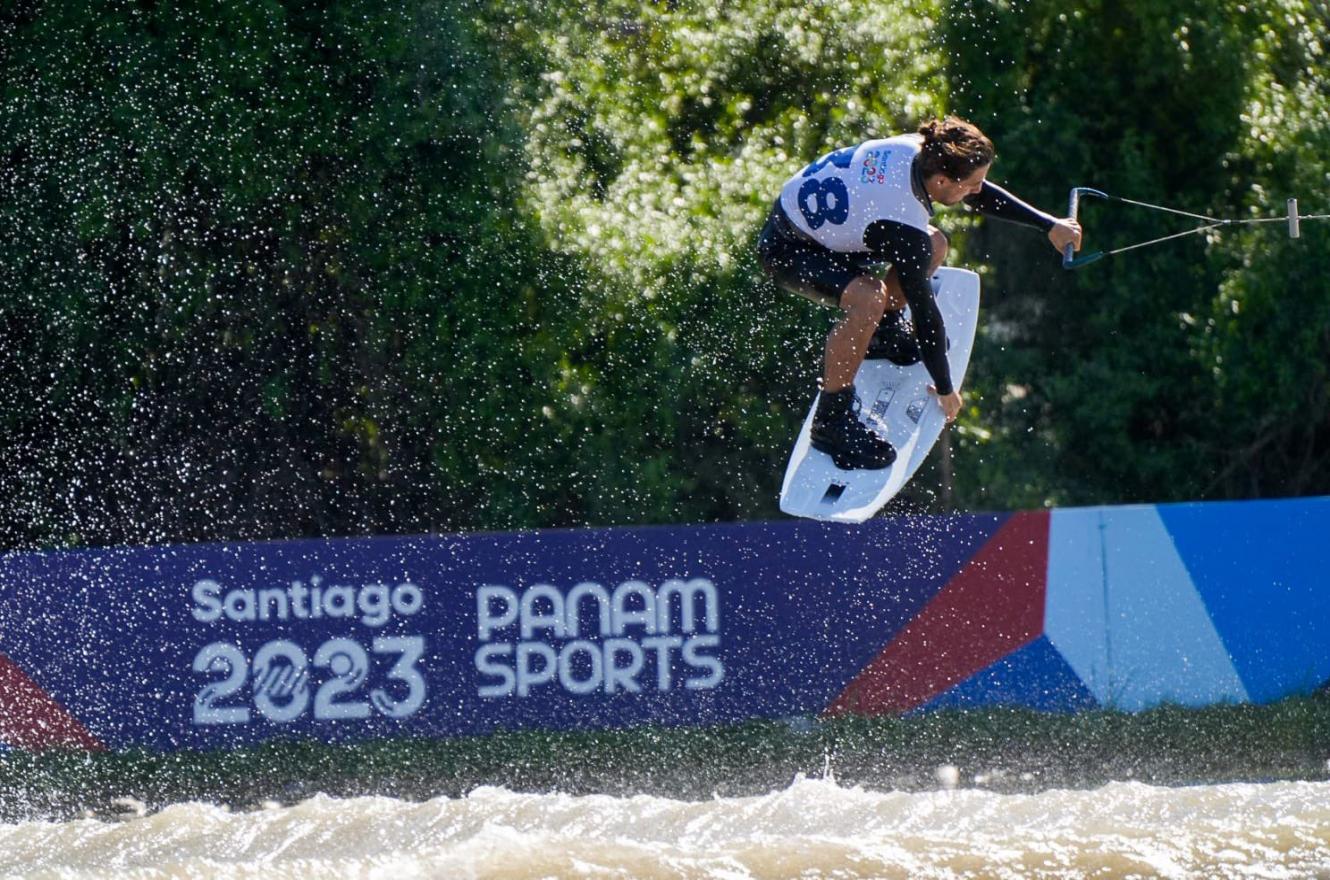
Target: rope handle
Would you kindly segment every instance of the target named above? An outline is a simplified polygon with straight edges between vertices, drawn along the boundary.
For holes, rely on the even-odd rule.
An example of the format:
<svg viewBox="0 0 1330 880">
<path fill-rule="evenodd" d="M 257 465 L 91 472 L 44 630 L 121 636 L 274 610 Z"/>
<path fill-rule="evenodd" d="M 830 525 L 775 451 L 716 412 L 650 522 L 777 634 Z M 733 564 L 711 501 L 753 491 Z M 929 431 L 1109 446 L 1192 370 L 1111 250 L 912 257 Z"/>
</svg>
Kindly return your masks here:
<svg viewBox="0 0 1330 880">
<path fill-rule="evenodd" d="M 1298 214 L 1297 198 L 1288 198 L 1285 216 L 1236 219 L 1223 219 L 1111 195 L 1089 187 L 1073 187 L 1069 197 L 1069 217 L 1077 219 L 1080 197 L 1085 195 L 1205 221 L 1204 225 L 1180 232 L 1106 251 L 1098 251 L 1075 258 L 1072 244 L 1065 245 L 1062 264 L 1065 269 L 1075 269 L 1097 261 L 1104 257 L 1229 225 L 1244 225 L 1275 222 L 1287 222 L 1290 238 L 1300 238 L 1300 220 L 1319 220 L 1330 219 L 1330 214 Z"/>
<path fill-rule="evenodd" d="M 1074 245 L 1070 243 L 1064 246 L 1063 265 L 1064 269 L 1078 268 L 1101 259 L 1106 254 L 1101 251 L 1091 253 L 1078 258 L 1074 256 Z M 1078 219 L 1079 201 L 1082 194 L 1095 196 L 1103 198 L 1110 198 L 1107 194 L 1095 189 L 1087 187 L 1075 187 L 1070 190 L 1069 201 L 1069 217 L 1074 220 Z"/>
</svg>

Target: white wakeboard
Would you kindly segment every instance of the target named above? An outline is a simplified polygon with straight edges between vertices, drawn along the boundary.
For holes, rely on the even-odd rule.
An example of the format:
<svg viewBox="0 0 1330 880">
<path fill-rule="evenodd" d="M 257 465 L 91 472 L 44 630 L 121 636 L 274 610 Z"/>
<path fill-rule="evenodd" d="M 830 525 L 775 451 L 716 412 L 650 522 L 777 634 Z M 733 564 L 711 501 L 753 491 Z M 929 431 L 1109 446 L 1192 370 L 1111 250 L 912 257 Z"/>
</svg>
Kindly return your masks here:
<svg viewBox="0 0 1330 880">
<path fill-rule="evenodd" d="M 843 522 L 863 522 L 883 507 L 917 471 L 940 435 L 946 420 L 940 404 L 927 388 L 933 382 L 922 362 L 904 368 L 884 359 L 864 361 L 856 374 L 855 386 L 862 404 L 861 420 L 894 446 L 898 455 L 890 468 L 874 470 L 843 470 L 835 466 L 828 455 L 810 447 L 810 431 L 819 398 L 814 399 L 793 449 L 784 478 L 780 500 L 781 511 L 795 516 Z M 972 351 L 976 331 L 980 294 L 978 274 L 963 269 L 941 268 L 931 281 L 950 343 L 948 358 L 954 385 L 960 389 Z"/>
</svg>

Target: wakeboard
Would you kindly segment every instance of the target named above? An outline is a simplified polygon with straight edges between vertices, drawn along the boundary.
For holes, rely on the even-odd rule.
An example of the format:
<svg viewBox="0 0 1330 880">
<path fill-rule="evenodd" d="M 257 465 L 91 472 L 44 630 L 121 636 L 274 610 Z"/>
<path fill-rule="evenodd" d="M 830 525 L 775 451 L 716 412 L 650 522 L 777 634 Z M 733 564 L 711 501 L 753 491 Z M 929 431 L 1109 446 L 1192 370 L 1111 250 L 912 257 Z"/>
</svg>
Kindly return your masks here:
<svg viewBox="0 0 1330 880">
<path fill-rule="evenodd" d="M 856 374 L 855 384 L 862 406 L 860 418 L 895 447 L 898 456 L 889 468 L 874 470 L 842 470 L 833 463 L 830 456 L 810 447 L 810 432 L 818 401 L 815 397 L 797 439 L 785 473 L 780 498 L 781 511 L 795 516 L 839 522 L 861 522 L 872 516 L 894 497 L 916 472 L 945 428 L 945 417 L 939 402 L 928 390 L 932 380 L 922 362 L 903 367 L 886 360 L 865 360 Z M 949 340 L 948 359 L 955 387 L 961 388 L 972 350 L 977 326 L 980 292 L 978 274 L 968 270 L 942 267 L 931 281 Z"/>
</svg>

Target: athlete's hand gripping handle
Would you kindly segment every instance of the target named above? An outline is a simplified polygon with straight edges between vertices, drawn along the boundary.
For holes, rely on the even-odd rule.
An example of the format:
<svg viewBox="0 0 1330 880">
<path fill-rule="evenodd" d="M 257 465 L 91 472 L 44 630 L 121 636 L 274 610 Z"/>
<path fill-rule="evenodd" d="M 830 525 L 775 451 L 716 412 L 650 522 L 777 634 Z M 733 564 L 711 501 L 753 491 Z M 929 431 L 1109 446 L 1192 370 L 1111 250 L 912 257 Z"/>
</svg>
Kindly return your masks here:
<svg viewBox="0 0 1330 880">
<path fill-rule="evenodd" d="M 1068 269 L 1074 269 L 1088 264 L 1102 258 L 1105 254 L 1101 250 L 1076 258 L 1074 245 L 1069 243 L 1063 248 L 1063 268 Z M 1087 187 L 1075 187 L 1070 190 L 1069 201 L 1069 217 L 1073 220 L 1078 220 L 1079 201 L 1082 194 L 1108 198 L 1106 194 L 1098 190 Z"/>
<path fill-rule="evenodd" d="M 1078 220 L 1078 216 L 1080 188 L 1072 188 L 1070 192 L 1069 198 L 1068 217 L 1074 220 Z M 1070 243 L 1064 246 L 1063 259 L 1063 268 L 1070 268 L 1074 259 L 1074 246 Z"/>
</svg>

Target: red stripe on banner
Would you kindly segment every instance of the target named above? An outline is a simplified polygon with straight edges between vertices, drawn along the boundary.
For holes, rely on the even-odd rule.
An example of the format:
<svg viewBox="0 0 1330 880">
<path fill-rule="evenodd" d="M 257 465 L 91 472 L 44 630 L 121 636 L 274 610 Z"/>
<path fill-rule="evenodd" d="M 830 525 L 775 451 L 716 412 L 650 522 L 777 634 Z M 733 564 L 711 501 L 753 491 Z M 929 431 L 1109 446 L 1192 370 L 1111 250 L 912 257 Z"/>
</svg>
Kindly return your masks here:
<svg viewBox="0 0 1330 880">
<path fill-rule="evenodd" d="M 1014 514 L 896 637 L 877 655 L 824 711 L 831 716 L 846 714 L 878 715 L 912 710 L 1037 638 L 1043 631 L 1050 515 L 1047 511 Z"/>
<path fill-rule="evenodd" d="M 78 720 L 48 694 L 8 657 L 0 653 L 0 742 L 18 749 L 37 750 L 52 747 L 80 748 L 90 750 L 102 750 L 106 747 Z"/>
</svg>

